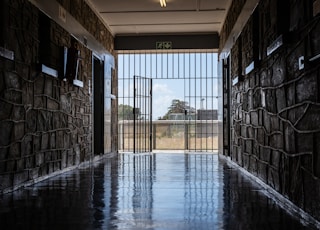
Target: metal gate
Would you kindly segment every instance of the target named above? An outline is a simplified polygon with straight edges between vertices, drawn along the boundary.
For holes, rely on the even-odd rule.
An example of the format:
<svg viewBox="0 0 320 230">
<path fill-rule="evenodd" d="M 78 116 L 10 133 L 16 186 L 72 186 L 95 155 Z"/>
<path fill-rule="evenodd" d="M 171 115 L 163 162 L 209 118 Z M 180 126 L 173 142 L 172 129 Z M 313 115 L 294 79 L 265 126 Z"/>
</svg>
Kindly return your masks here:
<svg viewBox="0 0 320 230">
<path fill-rule="evenodd" d="M 152 152 L 152 79 L 144 77 L 138 76 L 134 76 L 134 89 L 133 112 L 134 116 L 133 123 L 133 131 L 134 135 L 133 148 L 133 152 L 135 153 Z"/>
<path fill-rule="evenodd" d="M 119 103 L 118 105 L 119 111 L 119 152 L 148 152 L 154 150 L 166 150 L 199 151 L 209 152 L 218 150 L 218 128 L 219 122 L 218 101 L 222 99 L 217 90 L 223 85 L 217 74 L 217 54 L 211 51 L 192 51 L 166 52 L 129 52 L 118 55 Z M 179 106 L 177 110 L 172 110 L 169 114 L 169 109 L 175 100 Z M 159 112 L 160 107 L 164 109 Z"/>
</svg>

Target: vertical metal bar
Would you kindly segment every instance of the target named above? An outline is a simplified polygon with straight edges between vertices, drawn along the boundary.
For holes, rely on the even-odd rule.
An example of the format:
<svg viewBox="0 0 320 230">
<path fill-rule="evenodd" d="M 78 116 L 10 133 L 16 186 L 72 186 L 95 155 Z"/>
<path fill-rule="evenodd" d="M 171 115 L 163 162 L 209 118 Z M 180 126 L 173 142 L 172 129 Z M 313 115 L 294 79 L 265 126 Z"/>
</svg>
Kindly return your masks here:
<svg viewBox="0 0 320 230">
<path fill-rule="evenodd" d="M 123 69 L 122 73 L 123 73 L 122 80 L 122 84 L 123 86 L 122 85 L 123 88 L 124 89 L 125 81 L 125 73 L 124 71 L 125 67 L 124 63 L 125 61 L 125 57 L 124 55 L 120 55 L 122 56 L 123 63 L 122 61 Z M 125 131 L 125 126 L 123 121 L 124 119 L 122 121 L 123 123 L 122 127 L 123 129 L 122 134 L 123 132 L 123 138 L 122 142 L 123 146 L 122 145 L 122 150 L 125 150 L 125 140 L 126 136 L 125 138 L 126 135 L 124 131 Z M 125 105 L 124 100 L 125 100 L 124 96 L 125 95 L 122 95 L 122 96 L 122 104 Z M 124 107 L 122 107 L 122 114 L 124 115 Z M 122 89 L 123 94 L 125 93 L 124 92 L 124 90 L 123 91 Z M 124 118 L 124 116 L 122 117 Z"/>
<path fill-rule="evenodd" d="M 133 126 L 133 153 L 136 153 L 136 78 L 134 75 L 134 93 L 133 108 L 133 115 L 134 119 Z"/>
<path fill-rule="evenodd" d="M 153 125 L 152 118 L 153 112 L 152 108 L 153 90 L 152 91 L 153 87 L 152 79 L 149 80 L 150 88 L 150 108 L 149 106 L 150 112 L 150 151 L 151 153 L 153 148 L 152 144 L 152 140 L 153 138 L 155 139 L 152 134 L 153 134 L 153 129 L 152 131 Z"/>
<path fill-rule="evenodd" d="M 202 73 L 202 64 L 201 66 L 202 60 L 202 54 L 200 52 L 200 59 L 199 74 L 200 72 L 199 80 L 200 84 L 199 82 L 200 86 L 200 102 L 202 99 L 202 76 L 203 78 Z M 200 141 L 200 149 L 202 152 L 202 147 L 203 147 L 202 143 L 203 133 L 203 125 L 201 120 L 200 127 L 200 133 L 199 137 Z M 202 109 L 201 107 L 199 108 Z M 201 106 L 201 104 L 199 105 Z"/>
</svg>

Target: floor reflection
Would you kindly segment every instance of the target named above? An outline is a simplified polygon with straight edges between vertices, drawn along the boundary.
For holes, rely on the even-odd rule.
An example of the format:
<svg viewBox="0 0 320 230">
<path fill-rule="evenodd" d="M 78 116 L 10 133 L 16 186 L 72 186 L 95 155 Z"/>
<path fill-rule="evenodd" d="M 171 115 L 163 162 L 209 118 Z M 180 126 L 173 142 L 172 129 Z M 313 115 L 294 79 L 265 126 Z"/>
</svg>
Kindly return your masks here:
<svg viewBox="0 0 320 230">
<path fill-rule="evenodd" d="M 0 229 L 7 229 L 148 229 L 152 230 L 161 229 L 247 229 L 312 229 L 312 226 L 305 226 L 297 219 L 289 215 L 274 202 L 263 194 L 263 190 L 258 185 L 254 184 L 235 169 L 229 167 L 215 155 L 209 154 L 175 154 L 171 153 L 147 154 L 135 154 L 123 153 L 113 159 L 106 160 L 94 166 L 73 171 L 53 178 L 33 186 L 0 197 Z"/>
</svg>

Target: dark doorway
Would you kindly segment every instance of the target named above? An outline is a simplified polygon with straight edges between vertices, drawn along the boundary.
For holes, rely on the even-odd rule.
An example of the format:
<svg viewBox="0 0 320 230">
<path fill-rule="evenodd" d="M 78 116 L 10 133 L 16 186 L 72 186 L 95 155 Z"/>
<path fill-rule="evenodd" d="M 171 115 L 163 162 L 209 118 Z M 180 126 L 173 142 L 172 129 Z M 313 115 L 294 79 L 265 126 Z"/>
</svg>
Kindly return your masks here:
<svg viewBox="0 0 320 230">
<path fill-rule="evenodd" d="M 94 139 L 93 137 L 94 145 L 94 153 L 95 155 L 99 155 L 104 153 L 104 62 L 99 59 L 95 57 L 93 57 L 93 66 L 94 100 Z"/>
</svg>

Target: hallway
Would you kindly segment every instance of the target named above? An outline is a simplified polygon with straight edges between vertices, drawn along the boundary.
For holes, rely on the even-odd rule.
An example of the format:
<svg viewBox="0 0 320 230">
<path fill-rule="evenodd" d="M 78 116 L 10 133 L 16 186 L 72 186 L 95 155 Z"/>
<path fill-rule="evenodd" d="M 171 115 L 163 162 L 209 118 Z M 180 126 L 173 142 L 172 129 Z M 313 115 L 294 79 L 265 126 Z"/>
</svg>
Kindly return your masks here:
<svg viewBox="0 0 320 230">
<path fill-rule="evenodd" d="M 0 197 L 0 225 L 2 229 L 78 229 L 185 229 L 282 229 L 312 229 L 312 226 L 306 226 L 282 209 L 271 199 L 264 195 L 264 190 L 226 162 L 215 154 L 202 154 L 164 153 L 137 155 L 124 153 L 112 159 L 107 159 L 97 164 L 72 171 L 55 177 L 32 186 Z"/>
</svg>

